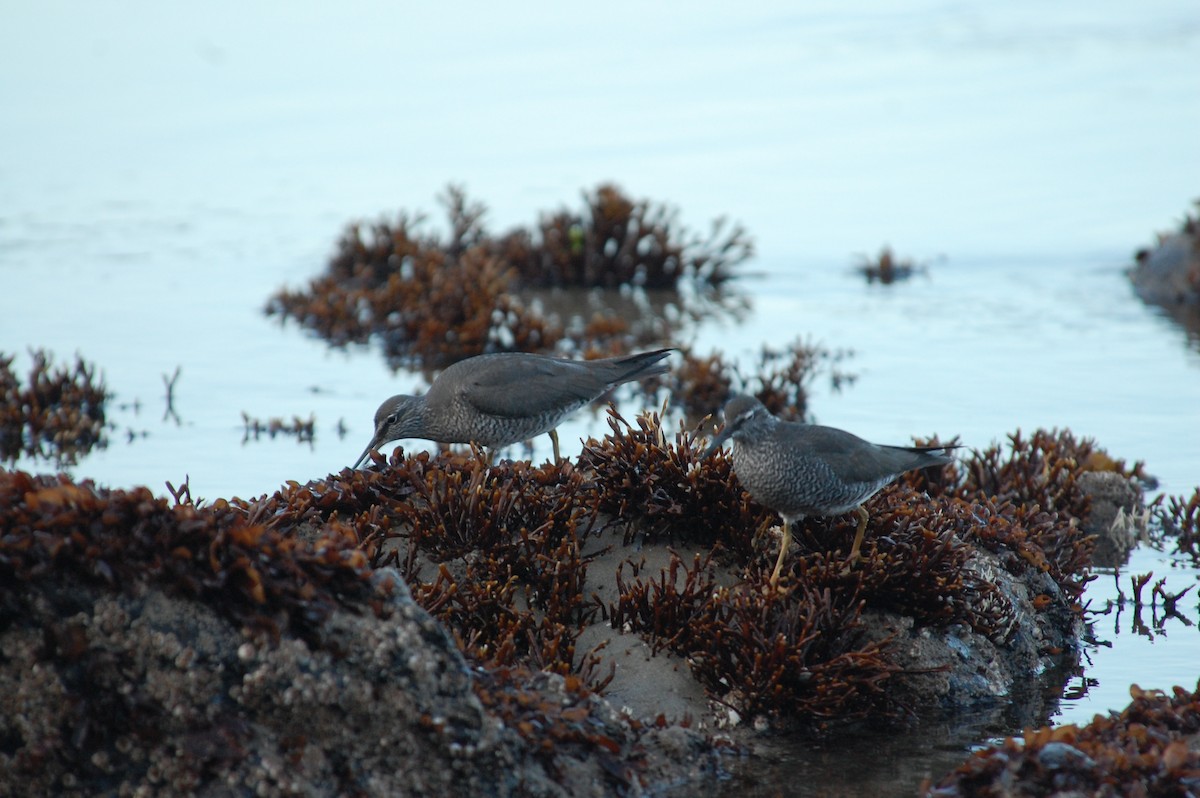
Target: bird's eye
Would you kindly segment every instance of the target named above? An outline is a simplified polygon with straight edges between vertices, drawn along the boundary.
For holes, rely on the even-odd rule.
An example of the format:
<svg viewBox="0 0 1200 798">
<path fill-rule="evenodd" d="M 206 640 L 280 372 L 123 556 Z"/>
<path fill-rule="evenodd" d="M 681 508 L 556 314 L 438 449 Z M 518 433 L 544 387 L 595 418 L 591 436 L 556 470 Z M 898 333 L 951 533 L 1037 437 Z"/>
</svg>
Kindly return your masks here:
<svg viewBox="0 0 1200 798">
<path fill-rule="evenodd" d="M 392 412 L 385 420 L 385 424 L 390 426 L 395 423 L 397 419 L 397 414 Z"/>
</svg>

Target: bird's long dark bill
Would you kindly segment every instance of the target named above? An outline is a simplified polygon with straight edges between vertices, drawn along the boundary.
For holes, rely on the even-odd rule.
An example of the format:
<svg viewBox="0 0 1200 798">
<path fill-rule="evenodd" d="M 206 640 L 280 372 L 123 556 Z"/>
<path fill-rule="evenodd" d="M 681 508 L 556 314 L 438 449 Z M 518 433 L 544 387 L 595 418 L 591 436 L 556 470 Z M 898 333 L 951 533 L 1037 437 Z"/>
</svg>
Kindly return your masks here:
<svg viewBox="0 0 1200 798">
<path fill-rule="evenodd" d="M 352 470 L 356 470 L 359 466 L 369 455 L 372 450 L 377 448 L 380 443 L 378 437 L 373 437 L 371 441 L 352 467 Z"/>
<path fill-rule="evenodd" d="M 713 440 L 700 456 L 700 459 L 706 459 L 714 452 L 718 449 L 728 440 L 730 428 L 728 423 Z"/>
</svg>

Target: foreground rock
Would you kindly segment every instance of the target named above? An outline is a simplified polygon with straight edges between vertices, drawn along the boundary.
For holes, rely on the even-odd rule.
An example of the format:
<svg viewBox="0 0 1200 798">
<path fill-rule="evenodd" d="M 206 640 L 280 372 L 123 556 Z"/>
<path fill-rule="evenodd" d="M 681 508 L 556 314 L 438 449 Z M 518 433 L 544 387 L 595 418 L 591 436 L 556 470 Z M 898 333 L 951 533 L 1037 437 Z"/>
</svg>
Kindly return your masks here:
<svg viewBox="0 0 1200 798">
<path fill-rule="evenodd" d="M 295 547 L 223 505 L 207 512 L 190 506 L 168 507 L 145 491 L 106 491 L 0 470 L 1 528 L 0 565 L 0 794 L 381 795 L 573 795 L 640 794 L 647 786 L 694 781 L 715 764 L 703 739 L 683 729 L 651 729 L 627 721 L 570 677 L 470 670 L 446 629 L 415 604 L 395 572 L 367 570 L 360 553 L 333 539 L 313 547 Z"/>
</svg>

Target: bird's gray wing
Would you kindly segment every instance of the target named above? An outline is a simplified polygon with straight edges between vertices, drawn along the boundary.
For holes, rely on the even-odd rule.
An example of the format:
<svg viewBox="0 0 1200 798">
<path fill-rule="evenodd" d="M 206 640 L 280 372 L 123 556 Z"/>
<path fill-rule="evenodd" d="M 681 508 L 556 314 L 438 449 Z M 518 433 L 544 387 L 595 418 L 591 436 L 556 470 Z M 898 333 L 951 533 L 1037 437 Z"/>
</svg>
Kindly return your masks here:
<svg viewBox="0 0 1200 798">
<path fill-rule="evenodd" d="M 457 392 L 461 400 L 484 414 L 505 417 L 527 417 L 571 408 L 587 403 L 601 394 L 607 386 L 607 375 L 590 368 L 584 363 L 541 358 L 517 359 L 498 358 L 478 365 L 457 383 Z"/>
<path fill-rule="evenodd" d="M 835 428 L 811 426 L 804 437 L 804 449 L 826 462 L 840 478 L 848 482 L 871 483 L 889 474 L 899 474 L 915 466 L 918 459 L 911 453 L 873 444 L 849 432 Z"/>
</svg>

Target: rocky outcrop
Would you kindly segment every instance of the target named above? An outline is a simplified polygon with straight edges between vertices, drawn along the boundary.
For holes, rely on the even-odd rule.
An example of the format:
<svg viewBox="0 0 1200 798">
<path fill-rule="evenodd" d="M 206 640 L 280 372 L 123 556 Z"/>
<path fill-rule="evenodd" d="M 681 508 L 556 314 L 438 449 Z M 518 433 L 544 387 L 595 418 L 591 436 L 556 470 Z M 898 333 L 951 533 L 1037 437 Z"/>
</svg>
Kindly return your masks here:
<svg viewBox="0 0 1200 798">
<path fill-rule="evenodd" d="M 114 492 L 0 471 L 0 496 L 5 502 L 0 555 L 0 795 L 97 795 L 102 794 L 487 796 L 640 794 L 651 784 L 684 783 L 712 770 L 712 748 L 695 732 L 633 724 L 569 677 L 514 671 L 472 671 L 447 630 L 416 603 L 395 571 L 366 569 L 353 550 L 327 539 L 290 548 L 267 530 L 188 506 L 169 507 L 144 491 Z"/>
<path fill-rule="evenodd" d="M 1200 251 L 1193 225 L 1186 225 L 1181 232 L 1163 235 L 1154 247 L 1139 251 L 1136 256 L 1136 264 L 1130 272 L 1131 279 L 1138 294 L 1144 301 L 1165 306 L 1200 305 Z"/>
<path fill-rule="evenodd" d="M 1179 231 L 1160 235 L 1154 246 L 1137 252 L 1134 265 L 1128 272 L 1136 293 L 1146 303 L 1161 307 L 1174 320 L 1193 334 L 1200 333 L 1200 236 L 1200 221 L 1191 216 L 1187 216 Z"/>
</svg>

